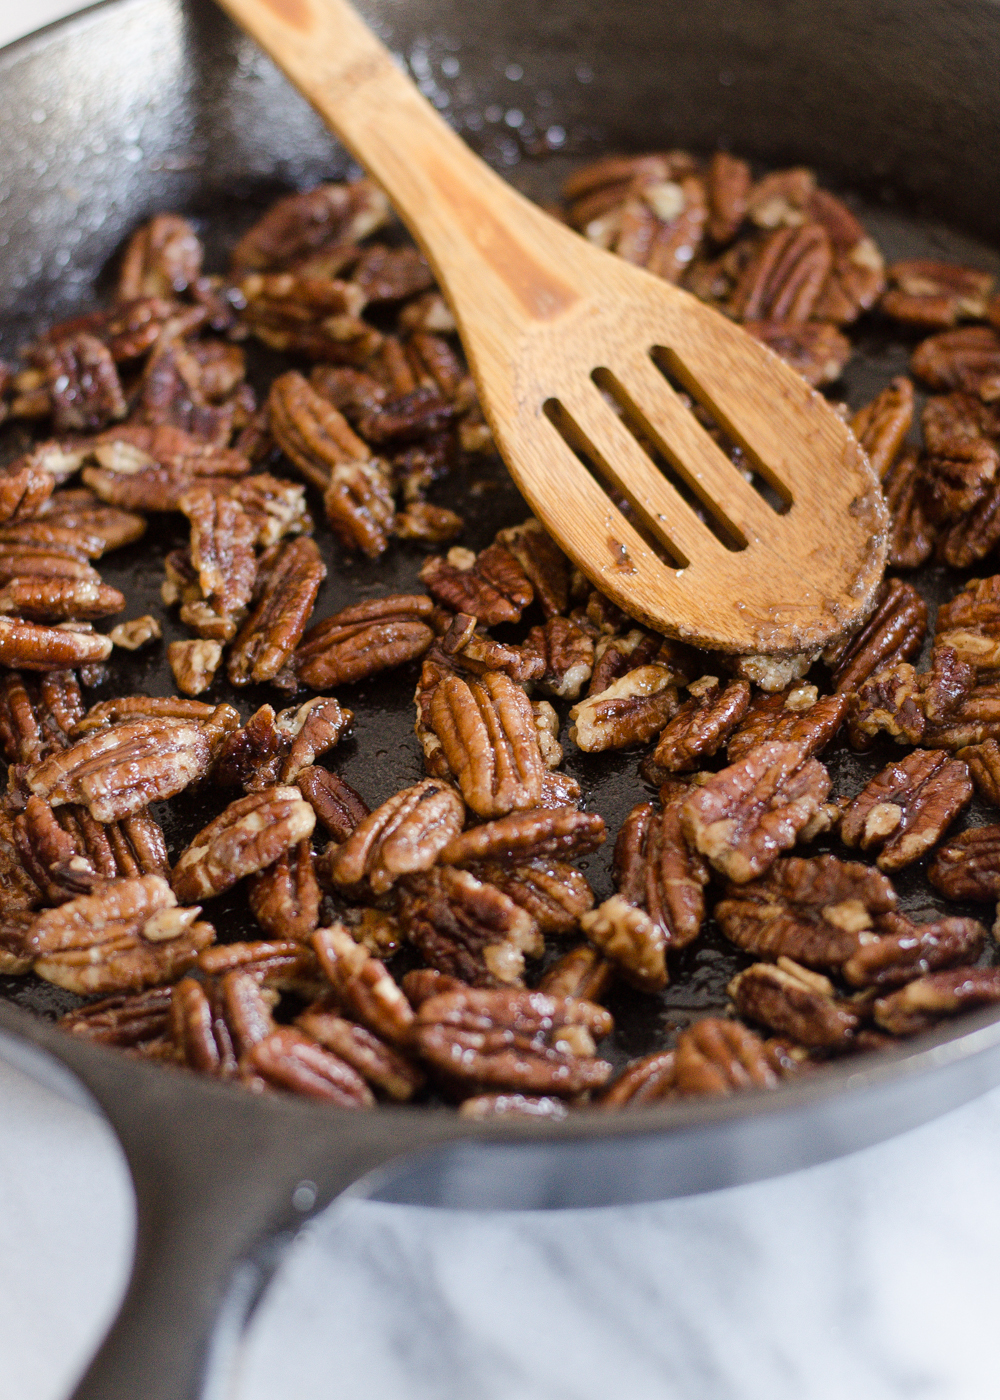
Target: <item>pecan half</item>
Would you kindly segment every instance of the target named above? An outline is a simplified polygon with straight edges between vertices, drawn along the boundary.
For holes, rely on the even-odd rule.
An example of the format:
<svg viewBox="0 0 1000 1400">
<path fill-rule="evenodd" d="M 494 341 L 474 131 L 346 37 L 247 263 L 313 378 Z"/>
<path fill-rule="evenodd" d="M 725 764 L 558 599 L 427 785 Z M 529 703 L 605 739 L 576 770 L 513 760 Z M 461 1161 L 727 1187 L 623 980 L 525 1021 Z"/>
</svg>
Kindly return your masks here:
<svg viewBox="0 0 1000 1400">
<path fill-rule="evenodd" d="M 538 520 L 530 517 L 521 524 L 498 532 L 495 541 L 513 556 L 533 587 L 537 599 L 547 619 L 563 614 L 568 607 L 570 586 L 570 563 Z"/>
<path fill-rule="evenodd" d="M 479 675 L 489 671 L 502 672 L 515 681 L 522 683 L 535 681 L 544 674 L 546 660 L 529 643 L 524 646 L 511 646 L 497 641 L 477 627 L 477 620 L 469 614 L 458 613 L 453 619 L 440 639 L 440 651 L 456 668 Z"/>
<path fill-rule="evenodd" d="M 875 610 L 863 628 L 852 637 L 827 649 L 823 658 L 831 668 L 835 687 L 838 692 L 855 691 L 874 672 L 896 662 L 905 661 L 920 649 L 927 627 L 927 605 L 912 586 L 897 579 L 884 580 L 877 597 Z"/>
<path fill-rule="evenodd" d="M 712 242 L 727 244 L 735 235 L 746 216 L 752 180 L 750 169 L 747 163 L 723 151 L 718 151 L 712 156 L 707 173 L 707 195 L 709 210 L 707 233 Z"/>
<path fill-rule="evenodd" d="M 250 461 L 237 452 L 210 444 L 175 426 L 164 424 L 150 426 L 130 424 L 102 433 L 90 450 L 100 466 L 83 468 L 83 480 L 95 495 L 112 506 L 133 510 L 164 512 L 176 510 L 182 496 L 196 486 L 208 488 L 219 494 L 228 494 L 235 478 L 245 475 L 250 469 Z"/>
<path fill-rule="evenodd" d="M 365 442 L 356 435 L 341 413 L 317 392 L 302 375 L 294 370 L 273 380 L 268 400 L 270 429 L 278 445 L 313 486 L 324 492 L 329 485 L 334 469 L 344 464 L 368 461 L 372 454 Z"/>
<path fill-rule="evenodd" d="M 143 297 L 168 297 L 182 293 L 199 277 L 204 252 L 193 226 L 177 214 L 161 213 L 136 230 L 127 244 L 119 271 L 116 295 L 120 303 Z"/>
<path fill-rule="evenodd" d="M 1000 825 L 970 827 L 940 846 L 928 871 L 928 880 L 950 899 L 992 902 L 1000 898 Z"/>
<path fill-rule="evenodd" d="M 688 790 L 682 788 L 665 800 L 661 812 L 651 803 L 641 803 L 632 809 L 620 828 L 615 848 L 614 875 L 619 894 L 624 900 L 647 913 L 661 933 L 666 947 L 678 948 L 690 943 L 700 930 L 704 914 L 704 887 L 709 879 L 705 862 L 687 846 L 682 833 L 682 808 Z"/>
<path fill-rule="evenodd" d="M 301 639 L 326 572 L 315 543 L 309 538 L 298 538 L 279 545 L 273 558 L 261 566 L 263 581 L 253 606 L 231 646 L 227 663 L 227 673 L 233 685 L 259 684 L 274 680 L 288 663 Z"/>
<path fill-rule="evenodd" d="M 222 660 L 222 641 L 198 638 L 193 640 L 177 640 L 168 645 L 168 659 L 177 688 L 186 695 L 198 696 L 211 686 Z"/>
<path fill-rule="evenodd" d="M 242 971 L 230 971 L 216 984 L 204 987 L 193 977 L 185 978 L 175 986 L 171 1005 L 170 1030 L 179 1060 L 197 1071 L 228 1079 L 236 1076 L 240 1059 L 257 1043 L 277 1030 L 270 1009 L 275 994 L 265 994 L 254 976 Z"/>
<path fill-rule="evenodd" d="M 68 622 L 47 626 L 0 615 L 0 662 L 7 667 L 34 671 L 63 670 L 103 661 L 110 655 L 113 645 L 109 637 L 94 632 L 88 623 Z"/>
<path fill-rule="evenodd" d="M 986 578 L 970 580 L 963 589 L 939 608 L 936 624 L 935 645 L 952 647 L 961 660 L 979 669 L 992 670 L 1000 666 L 1000 574 Z"/>
<path fill-rule="evenodd" d="M 466 1090 L 473 1086 L 566 1097 L 601 1087 L 611 1075 L 611 1066 L 594 1056 L 594 1040 L 610 1032 L 612 1019 L 605 1010 L 585 1001 L 514 989 L 478 990 L 470 988 L 436 995 L 423 1002 L 418 1011 L 414 1037 L 420 1054 L 430 1065 Z"/>
<path fill-rule="evenodd" d="M 668 977 L 665 954 L 666 938 L 662 926 L 641 909 L 629 903 L 619 895 L 613 895 L 592 911 L 582 916 L 580 925 L 587 937 L 630 983 L 642 991 L 658 991 L 667 985 Z"/>
<path fill-rule="evenodd" d="M 73 671 L 51 671 L 42 673 L 38 680 L 25 678 L 12 670 L 0 674 L 0 751 L 8 763 L 24 764 L 36 762 L 53 751 L 67 748 L 69 731 L 83 717 L 84 709 L 79 685 Z"/>
<path fill-rule="evenodd" d="M 614 980 L 614 970 L 612 964 L 592 945 L 584 943 L 572 949 L 549 966 L 538 983 L 538 990 L 553 997 L 570 996 L 600 1003 Z"/>
<path fill-rule="evenodd" d="M 686 798 L 681 808 L 681 825 L 686 839 L 721 873 L 738 884 L 751 880 L 763 873 L 781 852 L 793 846 L 800 835 L 816 818 L 830 791 L 830 776 L 817 759 L 807 757 L 805 746 L 770 741 L 757 747 L 744 759 L 712 775 Z"/>
<path fill-rule="evenodd" d="M 390 595 L 349 606 L 314 625 L 304 636 L 294 658 L 295 670 L 305 684 L 316 690 L 325 690 L 339 684 L 352 683 L 418 658 L 427 651 L 434 639 L 431 618 L 435 608 L 427 595 Z"/>
<path fill-rule="evenodd" d="M 678 1037 L 674 1062 L 674 1089 L 679 1094 L 727 1094 L 738 1090 L 775 1087 L 778 1080 L 761 1039 L 739 1023 L 714 1017 L 705 1017 L 688 1026 Z"/>
<path fill-rule="evenodd" d="M 852 747 L 864 750 L 878 732 L 883 731 L 899 741 L 914 744 L 921 742 L 929 726 L 942 726 L 959 713 L 974 689 L 975 670 L 960 659 L 952 646 L 935 646 L 932 656 L 932 667 L 929 672 L 918 673 L 906 662 L 876 672 L 851 699 L 851 711 L 848 728 Z"/>
<path fill-rule="evenodd" d="M 848 846 L 858 846 L 865 851 L 879 849 L 877 864 L 881 870 L 895 871 L 917 860 L 933 846 L 955 818 L 972 799 L 973 788 L 967 765 L 943 752 L 915 749 L 897 763 L 890 764 L 871 780 L 846 809 L 840 827 L 841 837 Z"/>
<path fill-rule="evenodd" d="M 81 333 L 54 344 L 39 346 L 32 356 L 43 373 L 45 386 L 50 396 L 53 431 L 57 434 L 98 431 L 110 422 L 126 417 L 127 405 L 114 361 L 107 347 L 93 335 Z"/>
<path fill-rule="evenodd" d="M 216 495 L 204 488 L 196 488 L 180 498 L 179 507 L 191 523 L 190 557 L 197 575 L 203 601 L 195 614 L 189 605 L 181 608 L 181 619 L 196 629 L 201 636 L 227 641 L 232 638 L 251 598 L 257 567 L 254 549 L 257 533 L 256 524 L 237 501 Z"/>
<path fill-rule="evenodd" d="M 1000 999 L 1000 968 L 960 968 L 933 973 L 910 982 L 906 986 L 874 1003 L 874 1018 L 878 1026 L 894 1035 L 905 1036 L 916 1034 L 932 1027 L 943 1018 L 980 1006 L 996 1004 Z"/>
<path fill-rule="evenodd" d="M 282 1027 L 251 1047 L 244 1059 L 244 1068 L 264 1081 L 267 1085 L 325 1101 L 344 1108 L 365 1108 L 374 1106 L 374 1099 L 364 1080 L 353 1067 L 321 1046 L 315 1039 L 291 1027 Z"/>
<path fill-rule="evenodd" d="M 866 453 L 879 479 L 883 481 L 897 459 L 912 423 L 914 410 L 914 392 L 912 382 L 904 376 L 896 376 L 886 388 L 852 418 L 851 428 Z"/>
<path fill-rule="evenodd" d="M 274 864 L 250 877 L 248 899 L 251 911 L 264 932 L 271 938 L 304 941 L 319 926 L 321 894 L 314 867 L 314 859 L 310 843 L 305 839 L 293 849 L 285 851 Z"/>
<path fill-rule="evenodd" d="M 429 870 L 445 847 L 460 830 L 465 814 L 464 804 L 454 788 L 428 778 L 411 788 L 399 792 L 362 820 L 344 843 L 334 848 L 325 864 L 325 873 L 333 885 L 349 889 L 357 895 L 366 894 L 378 896 L 388 891 L 401 876 Z"/>
<path fill-rule="evenodd" d="M 969 326 L 931 336 L 917 347 L 911 359 L 911 372 L 927 386 L 938 391 L 958 390 L 980 395 L 989 402 L 997 397 L 996 389 L 1000 381 L 1000 335 L 989 326 Z"/>
<path fill-rule="evenodd" d="M 238 971 L 249 973 L 263 986 L 270 989 L 293 992 L 306 998 L 314 998 L 325 989 L 314 948 L 298 941 L 284 940 L 259 941 L 220 944 L 204 950 L 198 957 L 198 970 L 208 977 L 222 977 L 229 972 Z"/>
<path fill-rule="evenodd" d="M 429 726 L 440 743 L 442 756 L 456 779 L 467 804 L 477 815 L 489 818 L 537 806 L 541 796 L 541 780 L 545 767 L 532 707 L 524 692 L 502 673 L 490 673 L 468 682 L 453 674 L 444 674 L 434 689 L 429 702 Z"/>
<path fill-rule="evenodd" d="M 899 985 L 929 972 L 959 964 L 973 963 L 979 956 L 985 945 L 988 931 L 975 919 L 949 917 L 918 925 L 899 915 L 884 915 L 881 921 L 882 936 L 858 949 L 843 965 L 841 972 L 848 982 L 858 987 Z"/>
<path fill-rule="evenodd" d="M 598 752 L 646 742 L 664 726 L 678 710 L 677 692 L 672 667 L 660 664 L 648 664 L 630 670 L 600 693 L 590 695 L 570 710 L 570 737 L 584 752 Z"/>
<path fill-rule="evenodd" d="M 809 967 L 838 970 L 858 949 L 875 938 L 881 916 L 895 912 L 898 897 L 886 876 L 868 866 L 822 855 L 812 859 L 788 858 L 777 861 L 763 879 L 730 889 L 713 913 L 726 936 L 744 951 L 772 960 L 784 956 Z"/>
<path fill-rule="evenodd" d="M 194 964 L 199 951 L 215 939 L 212 925 L 196 922 L 199 908 L 180 909 L 165 879 L 151 875 L 108 883 L 94 894 L 84 895 L 37 915 L 27 932 L 26 945 L 35 955 L 34 970 L 44 979 L 84 995 L 136 990 L 174 979 Z"/>
<path fill-rule="evenodd" d="M 453 611 L 470 614 L 486 627 L 505 622 L 516 622 L 533 599 L 534 590 L 527 574 L 513 554 L 501 545 L 495 543 L 477 556 L 466 550 L 455 547 L 445 558 L 433 557 L 420 569 L 420 578 L 434 598 Z"/>
<path fill-rule="evenodd" d="M 66 750 L 41 761 L 26 772 L 27 787 L 54 806 L 72 802 L 86 806 L 96 821 L 111 822 L 175 795 L 207 774 L 212 760 L 213 736 L 207 725 L 175 719 L 139 719 L 89 734 Z"/>
<path fill-rule="evenodd" d="M 520 984 L 525 956 L 540 957 L 544 946 L 537 923 L 532 916 L 499 889 L 475 878 L 470 872 L 446 866 L 422 875 L 407 877 L 400 894 L 399 921 L 407 937 L 429 964 L 438 970 L 475 985 Z"/>
<path fill-rule="evenodd" d="M 398 1102 L 408 1101 L 424 1085 L 424 1075 L 412 1061 L 384 1043 L 370 1031 L 339 1016 L 319 1001 L 296 1018 L 296 1025 L 320 1044 L 354 1069 L 380 1097 Z"/>
<path fill-rule="evenodd" d="M 98 1043 L 128 1048 L 154 1041 L 168 1032 L 173 989 L 169 987 L 156 987 L 138 994 L 113 996 L 87 1005 L 60 1017 L 57 1024 L 69 1033 Z"/>
<path fill-rule="evenodd" d="M 934 524 L 941 528 L 960 522 L 965 537 L 970 538 L 967 516 L 992 498 L 992 488 L 1000 463 L 1000 455 L 991 443 L 981 440 L 951 442 L 940 454 L 926 454 L 921 464 L 924 509 Z M 942 548 L 949 548 L 948 535 Z M 953 540 L 950 547 L 953 553 L 956 547 Z"/>
<path fill-rule="evenodd" d="M 398 1048 L 406 1049 L 411 1045 L 414 1022 L 413 1008 L 382 962 L 354 940 L 342 924 L 316 930 L 312 942 L 337 1004 L 348 1016 Z"/>
<path fill-rule="evenodd" d="M 974 686 L 949 715 L 939 723 L 928 724 L 923 737 L 924 747 L 957 750 L 967 746 L 983 743 L 987 739 L 1000 736 L 1000 683 L 985 681 Z"/>
<path fill-rule="evenodd" d="M 364 304 L 364 294 L 357 286 L 330 276 L 315 276 L 311 268 L 304 267 L 298 272 L 252 273 L 240 280 L 239 292 L 246 305 L 241 319 L 254 335 L 272 349 L 297 354 L 313 360 L 360 364 L 364 362 L 380 344 L 381 334 L 357 316 Z"/>
<path fill-rule="evenodd" d="M 891 516 L 889 551 L 889 565 L 894 568 L 915 568 L 926 562 L 933 551 L 937 531 L 927 512 L 922 467 L 920 456 L 915 448 L 904 448 L 883 480 L 883 489 Z M 958 546 L 954 544 L 944 546 L 953 551 Z"/>
<path fill-rule="evenodd" d="M 727 745 L 727 757 L 731 763 L 746 757 L 752 750 L 765 741 L 785 742 L 803 745 L 809 757 L 821 752 L 834 737 L 848 708 L 849 700 L 845 693 L 819 697 L 816 686 L 797 684 L 777 693 L 756 696 L 750 704 L 740 725 L 730 736 Z"/>
<path fill-rule="evenodd" d="M 782 958 L 777 965 L 763 963 L 755 964 L 738 974 L 729 985 L 729 993 L 739 1015 L 809 1048 L 842 1049 L 849 1045 L 860 1023 L 860 1015 L 843 1002 L 836 999 L 833 985 L 824 976 L 800 967 L 788 958 Z"/>
<path fill-rule="evenodd" d="M 681 707 L 663 731 L 647 766 L 650 782 L 663 782 L 669 773 L 689 771 L 697 767 L 700 758 L 713 756 L 724 744 L 746 715 L 751 699 L 750 685 L 745 681 L 737 680 L 723 688 L 717 676 L 705 676 L 688 686 L 690 698 Z"/>
<path fill-rule="evenodd" d="M 240 879 L 270 865 L 292 846 L 310 837 L 315 823 L 315 813 L 296 788 L 277 786 L 247 796 L 232 803 L 195 837 L 178 859 L 173 872 L 173 886 L 180 899 L 211 898 L 228 889 Z"/>
<path fill-rule="evenodd" d="M 505 861 L 489 860 L 473 864 L 469 869 L 476 878 L 495 887 L 531 916 L 542 933 L 568 934 L 578 927 L 581 916 L 594 906 L 594 895 L 586 879 L 578 869 L 562 861 L 541 857 L 526 863 L 512 864 Z"/>
<path fill-rule="evenodd" d="M 231 267 L 234 272 L 281 269 L 293 266 L 308 257 L 338 249 L 348 249 L 388 221 L 390 212 L 387 198 L 372 180 L 364 178 L 353 182 L 324 184 L 307 191 L 290 194 L 274 202 L 264 214 L 240 239 L 232 253 Z"/>
<path fill-rule="evenodd" d="M 981 798 L 995 806 L 1000 806 L 1000 745 L 997 740 L 990 738 L 979 744 L 972 745 L 959 749 L 956 756 L 966 763 L 977 792 Z"/>
<path fill-rule="evenodd" d="M 324 495 L 324 504 L 328 522 L 343 547 L 349 550 L 358 549 L 370 559 L 379 557 L 388 545 L 388 538 L 394 527 L 394 507 L 388 475 L 379 462 L 365 461 L 334 467 Z"/>
<path fill-rule="evenodd" d="M 538 654 L 544 666 L 539 678 L 539 688 L 548 694 L 561 699 L 577 699 L 592 675 L 594 664 L 594 641 L 586 630 L 573 620 L 560 616 L 554 616 L 542 627 L 531 628 L 525 645 Z"/>
<path fill-rule="evenodd" d="M 731 298 L 730 310 L 739 320 L 801 322 L 808 320 L 833 264 L 833 251 L 826 230 L 818 223 L 805 223 L 798 227 L 779 228 L 764 237 L 743 270 Z"/>
<path fill-rule="evenodd" d="M 892 264 L 887 270 L 889 288 L 880 301 L 880 311 L 904 324 L 930 329 L 946 328 L 966 319 L 980 320 L 985 318 L 987 302 L 995 281 L 995 276 L 953 263 L 924 259 L 911 259 Z"/>
<path fill-rule="evenodd" d="M 673 1096 L 675 1076 L 675 1051 L 669 1050 L 654 1052 L 638 1060 L 630 1062 L 616 1080 L 601 1093 L 597 1101 L 602 1108 L 614 1110 L 627 1106 L 644 1106 Z"/>
<path fill-rule="evenodd" d="M 297 776 L 296 783 L 313 808 L 317 817 L 334 841 L 340 843 L 346 841 L 359 824 L 369 813 L 369 808 L 357 792 L 343 779 L 329 770 L 316 766 L 308 766 Z"/>
<path fill-rule="evenodd" d="M 580 812 L 570 806 L 511 814 L 472 828 L 453 837 L 440 852 L 439 859 L 442 864 L 463 866 L 480 861 L 530 861 L 540 857 L 570 858 L 590 853 L 599 848 L 606 838 L 605 822 L 599 814 Z"/>
<path fill-rule="evenodd" d="M 836 382 L 853 353 L 851 343 L 834 325 L 823 322 L 797 322 L 752 320 L 743 322 L 743 328 L 756 339 L 769 347 L 813 386 L 817 387 Z"/>
</svg>

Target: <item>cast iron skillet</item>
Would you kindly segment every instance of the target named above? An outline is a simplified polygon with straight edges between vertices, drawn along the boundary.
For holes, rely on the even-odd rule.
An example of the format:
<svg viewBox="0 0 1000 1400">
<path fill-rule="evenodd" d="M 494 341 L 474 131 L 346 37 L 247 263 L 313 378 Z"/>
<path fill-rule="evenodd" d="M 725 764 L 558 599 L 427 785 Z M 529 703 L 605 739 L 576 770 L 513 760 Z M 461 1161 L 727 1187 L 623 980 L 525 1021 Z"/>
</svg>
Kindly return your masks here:
<svg viewBox="0 0 1000 1400">
<path fill-rule="evenodd" d="M 50 1024 L 72 999 L 31 979 L 0 979 L 0 1052 L 52 1079 L 60 1060 L 87 1088 L 117 1130 L 133 1173 L 139 1211 L 135 1272 L 118 1320 L 77 1393 L 81 1400 L 190 1400 L 203 1392 L 211 1331 L 240 1265 L 263 1259 L 262 1242 L 282 1238 L 309 1209 L 350 1188 L 386 1200 L 482 1208 L 560 1207 L 636 1202 L 724 1187 L 799 1168 L 870 1144 L 964 1102 L 1000 1080 L 1000 1023 L 989 1013 L 973 1015 L 887 1053 L 850 1060 L 775 1091 L 611 1115 L 580 1113 L 561 1123 L 468 1123 L 433 1107 L 348 1113 L 277 1095 L 262 1098 L 77 1042 Z M 962 258 L 964 241 L 884 211 L 888 199 L 918 213 L 931 209 L 986 239 L 1000 234 L 1000 96 L 993 57 L 1000 49 L 1000 11 L 987 0 L 704 0 L 629 0 L 627 7 L 588 0 L 478 0 L 368 0 L 360 7 L 410 63 L 431 97 L 456 115 L 477 145 L 531 193 L 550 193 L 561 163 L 605 149 L 712 148 L 721 143 L 772 166 L 801 160 L 883 204 L 872 226 L 894 257 L 937 249 Z M 280 191 L 345 173 L 346 163 L 312 114 L 207 0 L 113 0 L 8 48 L 0 57 L 4 139 L 0 147 L 0 355 L 12 355 L 37 327 L 86 307 L 123 235 L 154 211 L 173 208 L 210 221 L 210 254 L 221 267 L 222 249 Z M 421 775 L 412 737 L 412 674 L 354 689 L 357 738 L 336 751 L 336 766 L 374 803 Z M 614 1059 L 640 1053 L 715 1001 L 740 956 L 707 934 L 661 1000 L 619 994 Z M 420 556 L 397 546 L 377 568 L 334 560 L 317 616 L 354 597 L 412 586 Z M 129 616 L 155 605 L 163 553 L 175 540 L 168 520 L 136 547 L 101 564 L 105 578 L 129 594 Z M 525 510 L 496 470 L 477 495 L 446 488 L 470 522 L 465 542 L 477 547 Z M 640 794 L 633 753 L 578 766 L 613 831 Z M 858 404 L 905 363 L 906 348 L 874 336 L 845 387 Z M 124 690 L 173 691 L 160 651 L 123 662 L 115 681 Z M 192 799 L 167 828 L 174 851 L 218 807 Z M 247 914 L 239 896 L 214 902 L 209 912 L 223 938 L 239 937 Z M 837 791 L 856 791 L 861 782 L 845 752 L 831 757 Z M 587 870 L 600 896 L 608 891 L 607 857 Z M 908 909 L 928 906 L 927 890 L 915 882 L 903 892 Z M 17 430 L 0 435 L 0 461 L 18 449 Z M 537 164 L 529 157 L 546 143 L 562 156 Z M 243 712 L 272 695 L 241 695 Z"/>
</svg>

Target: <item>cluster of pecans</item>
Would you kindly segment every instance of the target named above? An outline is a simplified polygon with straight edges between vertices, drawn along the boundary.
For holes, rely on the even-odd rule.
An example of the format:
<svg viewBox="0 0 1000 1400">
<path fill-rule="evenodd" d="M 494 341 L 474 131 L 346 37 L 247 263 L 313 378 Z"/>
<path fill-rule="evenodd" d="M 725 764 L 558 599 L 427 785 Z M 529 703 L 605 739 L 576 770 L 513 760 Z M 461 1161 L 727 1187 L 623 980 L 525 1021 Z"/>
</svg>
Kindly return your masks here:
<svg viewBox="0 0 1000 1400">
<path fill-rule="evenodd" d="M 227 276 L 205 276 L 196 230 L 177 214 L 158 214 L 128 242 L 112 308 L 50 329 L 0 381 L 0 416 L 37 424 L 38 438 L 0 477 L 0 743 L 9 774 L 0 810 L 0 973 L 36 975 L 86 1000 L 61 1019 L 68 1032 L 260 1090 L 286 1089 L 348 1107 L 442 1096 L 472 1118 L 514 1113 L 557 1118 L 586 1103 L 607 1108 L 774 1084 L 832 1057 L 892 1044 L 968 1007 L 1000 1002 L 1000 970 L 988 964 L 986 927 L 959 915 L 913 922 L 890 877 L 928 858 L 931 885 L 961 903 L 1000 899 L 1000 824 L 946 834 L 974 796 L 1000 806 L 1000 576 L 969 580 L 939 612 L 927 669 L 916 669 L 930 618 L 925 598 L 895 574 L 934 558 L 953 569 L 979 565 L 1000 538 L 1000 313 L 992 276 L 948 264 L 912 261 L 889 266 L 853 214 L 802 168 L 754 178 L 742 160 L 675 153 L 598 161 L 566 183 L 565 218 L 590 239 L 715 303 L 820 385 L 835 381 L 852 351 L 844 329 L 868 312 L 928 333 L 912 353 L 912 376 L 926 390 L 922 447 L 909 444 L 917 406 L 914 381 L 900 375 L 852 419 L 892 509 L 892 573 L 863 628 L 818 656 L 743 659 L 701 653 L 636 626 L 574 570 L 534 518 L 499 532 L 487 548 L 429 551 L 410 592 L 364 598 L 309 626 L 325 571 L 305 493 L 309 486 L 340 549 L 377 560 L 395 537 L 437 548 L 461 535 L 462 517 L 427 499 L 434 481 L 491 445 L 443 303 L 421 254 L 395 237 L 383 194 L 364 178 L 282 198 L 236 244 Z M 141 648 L 163 635 L 152 615 L 94 630 L 126 605 L 89 562 L 139 538 L 157 511 L 186 518 L 190 542 L 168 554 L 162 596 L 192 635 L 168 648 L 178 696 L 83 700 L 117 647 Z M 675 955 L 703 935 L 708 913 L 746 962 L 729 987 L 730 1003 L 618 1072 L 600 1050 L 614 1023 L 605 1003 L 617 983 L 654 997 L 667 986 Z M 373 809 L 323 758 L 349 730 L 353 713 L 329 693 L 405 665 L 416 674 L 415 731 L 427 776 Z M 579 863 L 607 840 L 605 824 L 562 763 L 565 708 L 569 742 L 587 754 L 647 746 L 614 848 L 615 893 L 599 904 Z M 154 806 L 214 788 L 233 799 L 171 861 Z M 885 753 L 887 738 L 902 748 L 854 797 L 838 797 L 821 753 L 834 742 Z M 243 880 L 260 938 L 220 944 L 203 907 Z M 224 676 L 230 686 L 271 685 L 292 703 L 253 712 L 195 699 Z M 259 404 L 245 376 L 249 337 L 291 358 Z"/>
</svg>

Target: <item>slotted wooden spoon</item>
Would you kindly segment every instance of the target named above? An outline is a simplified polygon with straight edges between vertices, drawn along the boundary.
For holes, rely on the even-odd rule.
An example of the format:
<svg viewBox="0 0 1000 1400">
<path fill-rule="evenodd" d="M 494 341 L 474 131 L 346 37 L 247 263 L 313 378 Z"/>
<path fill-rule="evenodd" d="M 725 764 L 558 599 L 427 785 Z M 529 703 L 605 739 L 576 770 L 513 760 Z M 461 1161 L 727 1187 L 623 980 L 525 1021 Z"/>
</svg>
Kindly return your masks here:
<svg viewBox="0 0 1000 1400">
<path fill-rule="evenodd" d="M 878 483 L 855 438 L 827 402 L 766 347 L 690 295 L 594 246 L 523 198 L 473 154 L 439 116 L 344 0 L 219 0 L 232 17 L 253 36 L 384 189 L 427 256 L 452 307 L 484 410 L 503 458 L 531 508 L 574 562 L 615 603 L 656 630 L 707 647 L 747 653 L 816 649 L 864 616 L 881 576 L 886 556 L 886 513 Z M 665 371 L 708 412 L 780 503 L 780 511 L 750 484 L 674 390 Z M 628 518 L 614 500 L 629 502 Z"/>
</svg>

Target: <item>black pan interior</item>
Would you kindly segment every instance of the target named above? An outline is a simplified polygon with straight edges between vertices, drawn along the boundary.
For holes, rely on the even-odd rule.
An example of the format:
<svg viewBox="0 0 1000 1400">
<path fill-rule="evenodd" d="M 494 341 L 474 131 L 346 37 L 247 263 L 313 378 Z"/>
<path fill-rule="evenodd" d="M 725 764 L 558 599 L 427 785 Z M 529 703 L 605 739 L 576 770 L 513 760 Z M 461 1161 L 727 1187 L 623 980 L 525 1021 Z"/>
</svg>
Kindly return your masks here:
<svg viewBox="0 0 1000 1400">
<path fill-rule="evenodd" d="M 683 146 L 706 153 L 721 143 L 768 165 L 808 163 L 859 212 L 888 257 L 947 256 L 996 271 L 1000 262 L 984 241 L 998 232 L 997 176 L 978 152 L 994 148 L 1000 101 L 979 46 L 999 23 L 992 5 L 920 5 L 921 25 L 903 23 L 913 6 L 630 3 L 627 13 L 574 0 L 539 7 L 528 0 L 467 6 L 432 0 L 417 6 L 386 1 L 360 6 L 405 57 L 427 93 L 487 157 L 529 194 L 551 200 L 566 169 L 602 152 Z M 222 270 L 230 245 L 278 193 L 349 173 L 352 167 L 302 101 L 207 0 L 113 0 L 50 35 L 18 44 L 0 63 L 5 92 L 5 143 L 0 153 L 1 357 L 9 358 L 44 325 L 90 307 L 110 285 L 117 251 L 128 231 L 157 209 L 176 209 L 194 218 L 208 245 L 210 271 Z M 373 805 L 424 775 L 411 711 L 415 667 L 340 692 L 356 716 L 352 735 L 328 759 Z M 618 1029 L 601 1051 L 617 1063 L 663 1045 L 688 1020 L 724 1003 L 724 984 L 746 961 L 711 926 L 673 965 L 671 986 L 655 997 L 620 989 L 609 1002 Z M 164 643 L 134 656 L 116 654 L 109 683 L 91 694 L 175 692 L 165 646 L 186 633 L 159 602 L 163 555 L 184 539 L 183 522 L 155 516 L 146 540 L 101 562 L 102 575 L 129 597 L 128 617 L 152 610 L 164 621 Z M 330 571 L 315 613 L 320 617 L 357 598 L 413 589 L 425 552 L 399 542 L 376 564 L 344 558 L 323 528 L 317 533 Z M 463 513 L 468 525 L 461 542 L 477 549 L 527 512 L 499 462 L 441 484 L 438 497 Z M 566 741 L 567 763 L 614 834 L 631 805 L 650 794 L 637 776 L 637 752 L 587 757 Z M 861 351 L 833 393 L 857 408 L 905 366 L 913 343 L 873 318 L 861 329 Z M 209 793 L 161 810 L 173 856 L 224 803 Z M 0 995 L 51 1018 L 79 999 L 32 978 L 0 978 Z M 207 909 L 223 941 L 254 935 L 240 888 Z M 837 793 L 853 795 L 876 769 L 840 745 L 826 755 Z M 904 907 L 924 918 L 945 906 L 917 869 L 899 880 Z M 935 601 L 953 592 L 963 576 L 934 567 L 921 572 L 918 586 Z M 205 698 L 235 700 L 245 716 L 265 700 L 282 703 L 268 688 L 235 695 L 222 681 Z M 251 352 L 251 374 L 259 390 L 289 361 L 258 348 Z M 599 899 L 610 893 L 610 843 L 586 868 Z M 0 427 L 0 462 L 24 449 L 25 430 Z M 968 823 L 990 821 L 988 809 L 972 808 Z"/>
</svg>

